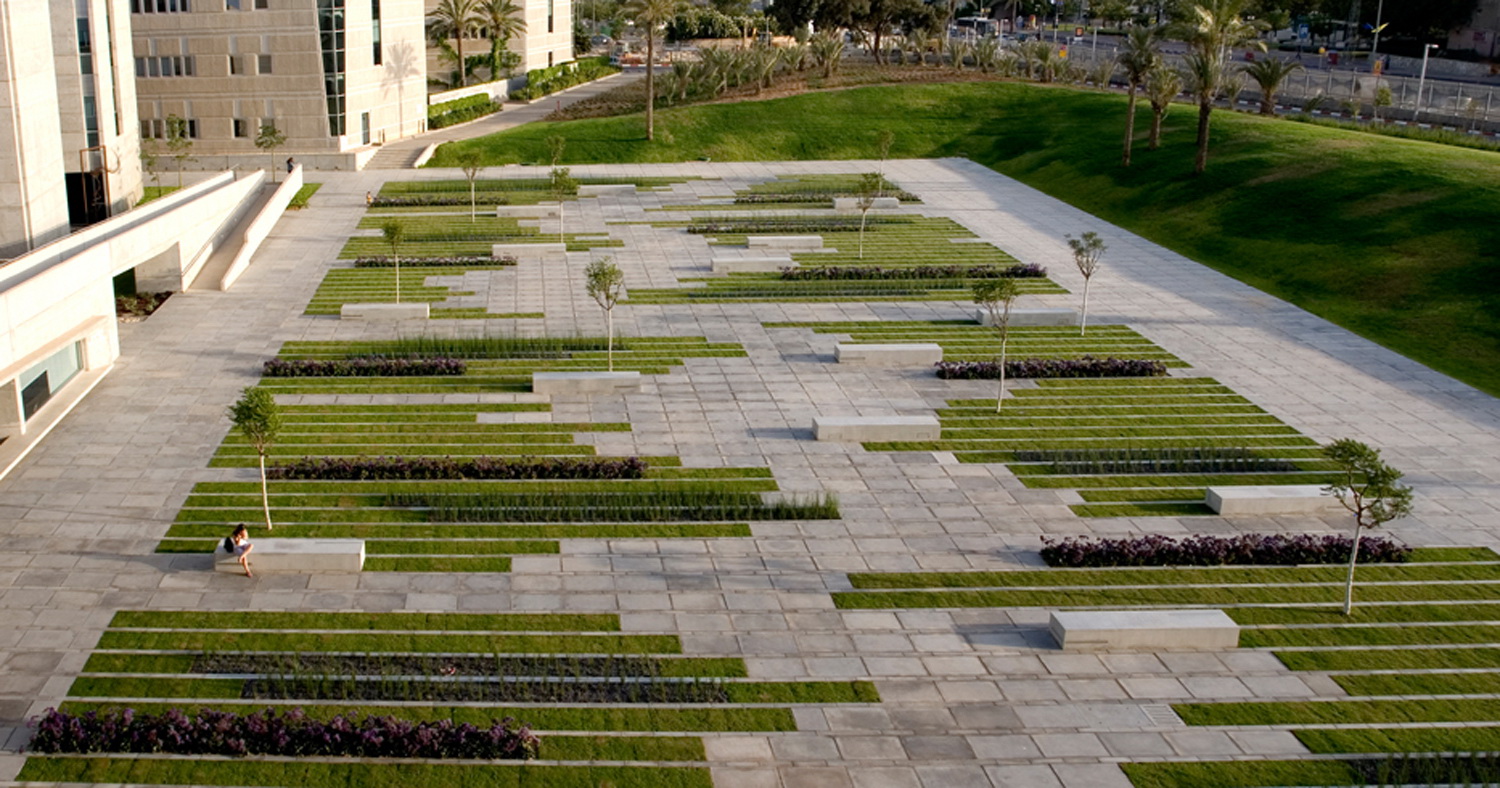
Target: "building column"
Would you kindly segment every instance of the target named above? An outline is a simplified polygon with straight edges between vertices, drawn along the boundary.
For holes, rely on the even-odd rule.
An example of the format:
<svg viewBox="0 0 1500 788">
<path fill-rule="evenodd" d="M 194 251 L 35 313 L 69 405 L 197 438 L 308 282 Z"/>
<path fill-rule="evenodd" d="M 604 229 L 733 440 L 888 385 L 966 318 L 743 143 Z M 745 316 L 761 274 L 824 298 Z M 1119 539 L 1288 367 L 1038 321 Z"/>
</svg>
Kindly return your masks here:
<svg viewBox="0 0 1500 788">
<path fill-rule="evenodd" d="M 18 437 L 25 434 L 25 423 L 20 392 L 19 377 L 13 379 L 0 384 L 0 435 L 10 434 Z"/>
</svg>

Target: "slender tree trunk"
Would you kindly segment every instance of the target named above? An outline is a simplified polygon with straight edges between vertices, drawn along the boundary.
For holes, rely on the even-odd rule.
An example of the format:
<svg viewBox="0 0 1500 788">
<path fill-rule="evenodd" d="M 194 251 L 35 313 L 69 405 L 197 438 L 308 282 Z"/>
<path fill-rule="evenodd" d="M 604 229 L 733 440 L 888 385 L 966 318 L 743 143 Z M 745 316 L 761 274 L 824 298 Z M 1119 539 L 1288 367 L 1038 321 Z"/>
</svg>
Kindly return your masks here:
<svg viewBox="0 0 1500 788">
<path fill-rule="evenodd" d="M 1361 537 L 1362 526 L 1356 515 L 1356 524 L 1348 570 L 1346 582 L 1345 597 L 1343 611 L 1344 615 L 1348 616 L 1352 614 L 1354 579 Z"/>
<path fill-rule="evenodd" d="M 1210 115 L 1212 111 L 1212 99 L 1200 101 L 1197 140 L 1197 148 L 1194 169 L 1194 174 L 1201 174 L 1205 171 L 1208 152 Z"/>
<path fill-rule="evenodd" d="M 865 229 L 868 212 L 869 208 L 867 207 L 861 211 L 861 221 L 858 245 L 858 259 L 863 259 L 863 236 Z"/>
<path fill-rule="evenodd" d="M 606 310 L 607 326 L 607 370 L 613 372 L 613 323 L 612 308 Z"/>
<path fill-rule="evenodd" d="M 1006 378 L 1006 365 L 1007 345 L 1008 339 L 1007 332 L 1003 332 L 1001 346 L 999 370 L 999 384 L 997 392 L 997 413 L 1002 412 Z"/>
<path fill-rule="evenodd" d="M 1086 331 L 1089 297 L 1089 288 L 1091 281 L 1091 276 L 1085 278 L 1085 284 L 1083 294 L 1083 299 L 1080 326 L 1080 336 L 1086 336 Z"/>
<path fill-rule="evenodd" d="M 471 223 L 476 220 L 476 206 L 475 185 L 473 180 L 470 181 L 471 191 Z"/>
<path fill-rule="evenodd" d="M 1164 113 L 1153 108 L 1153 113 L 1148 146 L 1148 150 L 1157 150 L 1159 146 L 1162 122 Z"/>
<path fill-rule="evenodd" d="M 654 107 L 655 97 L 653 76 L 654 72 L 654 26 L 648 26 L 647 35 L 646 87 L 647 99 L 646 115 L 647 131 L 646 137 L 648 141 L 654 141 Z"/>
<path fill-rule="evenodd" d="M 559 192 L 558 204 L 559 212 L 559 243 L 565 243 L 564 212 L 565 197 Z"/>
<path fill-rule="evenodd" d="M 458 63 L 457 86 L 462 87 L 466 85 L 466 63 L 463 54 L 462 35 L 462 31 L 458 31 L 455 37 L 456 51 Z"/>
<path fill-rule="evenodd" d="M 393 249 L 393 259 L 395 275 L 395 291 L 396 303 L 399 304 L 401 300 L 400 291 L 400 264 L 398 255 Z"/>
<path fill-rule="evenodd" d="M 1275 98 L 1274 93 L 1268 90 L 1264 90 L 1261 102 L 1260 113 L 1266 116 L 1274 116 L 1274 100 Z"/>
<path fill-rule="evenodd" d="M 1127 119 L 1124 139 L 1122 165 L 1128 167 L 1131 163 L 1137 96 L 1137 87 L 1135 81 L 1130 81 L 1128 88 Z"/>
<path fill-rule="evenodd" d="M 259 463 L 263 508 L 266 525 L 268 530 L 273 530 L 269 506 L 267 479 L 265 465 L 265 455 L 263 451 L 259 453 Z"/>
</svg>

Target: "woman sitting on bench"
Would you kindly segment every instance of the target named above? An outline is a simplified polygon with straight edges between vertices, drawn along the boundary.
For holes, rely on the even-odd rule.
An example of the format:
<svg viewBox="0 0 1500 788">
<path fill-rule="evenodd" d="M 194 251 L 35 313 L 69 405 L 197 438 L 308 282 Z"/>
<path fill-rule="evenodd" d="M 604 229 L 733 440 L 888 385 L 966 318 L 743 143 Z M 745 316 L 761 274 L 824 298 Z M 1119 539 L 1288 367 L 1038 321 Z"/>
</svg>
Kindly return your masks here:
<svg viewBox="0 0 1500 788">
<path fill-rule="evenodd" d="M 244 570 L 247 577 L 253 577 L 248 561 L 250 552 L 254 549 L 250 540 L 246 526 L 242 524 L 237 524 L 230 537 L 226 538 L 224 542 L 225 551 L 236 556 Z"/>
</svg>

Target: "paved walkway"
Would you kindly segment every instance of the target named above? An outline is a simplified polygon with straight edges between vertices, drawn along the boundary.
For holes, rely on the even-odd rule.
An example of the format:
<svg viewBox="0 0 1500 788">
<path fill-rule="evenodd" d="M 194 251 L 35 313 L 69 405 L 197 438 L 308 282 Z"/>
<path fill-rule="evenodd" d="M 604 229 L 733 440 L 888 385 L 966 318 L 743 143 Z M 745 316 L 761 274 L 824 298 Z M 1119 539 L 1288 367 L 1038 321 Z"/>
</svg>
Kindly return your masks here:
<svg viewBox="0 0 1500 788">
<path fill-rule="evenodd" d="M 0 718 L 9 728 L 0 780 L 17 773 L 24 718 L 60 701 L 112 613 L 121 608 L 301 610 L 591 610 L 620 612 L 625 630 L 679 633 L 689 654 L 743 656 L 754 678 L 872 677 L 885 700 L 878 707 L 799 710 L 797 733 L 706 736 L 718 788 L 1045 786 L 1126 786 L 1114 762 L 1145 757 L 1273 757 L 1304 752 L 1289 732 L 1190 730 L 1160 711 L 1163 703 L 1190 697 L 1291 699 L 1342 694 L 1326 677 L 1291 673 L 1267 652 L 1068 655 L 1049 646 L 1038 610 L 835 611 L 828 592 L 848 588 L 848 571 L 998 568 L 1035 563 L 1041 534 L 1343 529 L 1342 520 L 1079 519 L 1050 491 L 1026 490 L 1001 466 L 948 464 L 932 454 L 890 454 L 809 440 L 813 414 L 924 412 L 954 397 L 988 395 L 989 384 L 939 381 L 924 372 L 840 368 L 830 363 L 834 337 L 762 327 L 762 321 L 953 318 L 971 313 L 966 303 L 620 306 L 620 333 L 695 335 L 745 344 L 746 359 L 697 359 L 630 396 L 554 402 L 557 420 L 630 420 L 634 432 L 597 434 L 601 451 L 681 455 L 688 465 L 769 464 L 784 490 L 837 490 L 846 516 L 839 521 L 756 524 L 752 539 L 566 540 L 559 556 L 519 556 L 510 575 L 366 573 L 358 576 L 245 578 L 211 573 L 204 556 L 162 556 L 150 552 L 195 482 L 249 475 L 205 466 L 229 425 L 222 412 L 284 340 L 387 336 L 391 328 L 301 316 L 302 309 L 363 212 L 363 196 L 393 172 L 327 173 L 310 209 L 287 214 L 233 291 L 180 293 L 145 323 L 123 326 L 120 365 L 0 487 Z M 1092 287 L 1092 323 L 1123 321 L 1315 439 L 1351 436 L 1380 446 L 1417 489 L 1417 513 L 1392 530 L 1417 544 L 1500 544 L 1500 402 L 973 163 L 942 160 L 889 162 L 889 176 L 924 199 L 923 213 L 951 216 L 1026 262 L 1046 264 L 1061 285 L 1081 289 L 1062 236 L 1096 229 L 1110 247 Z M 605 230 L 604 221 L 670 217 L 647 209 L 730 191 L 783 172 L 863 172 L 868 163 L 577 166 L 577 175 L 693 175 L 673 189 L 570 203 L 569 231 Z M 563 333 L 602 331 L 603 318 L 582 291 L 587 254 L 571 254 L 567 266 L 526 264 L 495 274 L 494 309 L 545 311 L 546 319 L 520 324 Z M 703 238 L 637 224 L 606 226 L 627 247 L 611 251 L 633 286 L 671 285 L 676 275 L 705 270 L 710 256 Z M 501 321 L 432 321 L 430 332 L 475 332 L 507 325 Z M 533 395 L 454 395 L 448 401 L 511 401 Z M 1041 297 L 1049 305 L 1073 305 L 1076 295 Z M 433 179 L 453 174 L 426 170 L 400 176 Z"/>
</svg>

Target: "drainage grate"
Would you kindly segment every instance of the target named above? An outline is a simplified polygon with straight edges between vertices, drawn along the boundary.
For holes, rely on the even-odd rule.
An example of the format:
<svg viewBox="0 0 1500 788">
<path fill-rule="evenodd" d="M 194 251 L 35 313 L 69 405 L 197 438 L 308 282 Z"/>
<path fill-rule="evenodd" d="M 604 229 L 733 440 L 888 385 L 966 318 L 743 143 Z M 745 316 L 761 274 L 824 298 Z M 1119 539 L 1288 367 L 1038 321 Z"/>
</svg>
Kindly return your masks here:
<svg viewBox="0 0 1500 788">
<path fill-rule="evenodd" d="M 1142 710 L 1154 726 L 1163 727 L 1184 727 L 1185 723 L 1170 705 L 1160 704 L 1142 705 Z"/>
</svg>

